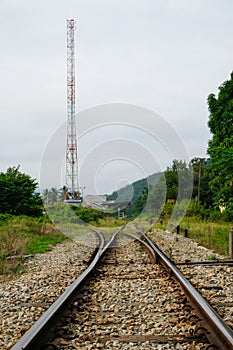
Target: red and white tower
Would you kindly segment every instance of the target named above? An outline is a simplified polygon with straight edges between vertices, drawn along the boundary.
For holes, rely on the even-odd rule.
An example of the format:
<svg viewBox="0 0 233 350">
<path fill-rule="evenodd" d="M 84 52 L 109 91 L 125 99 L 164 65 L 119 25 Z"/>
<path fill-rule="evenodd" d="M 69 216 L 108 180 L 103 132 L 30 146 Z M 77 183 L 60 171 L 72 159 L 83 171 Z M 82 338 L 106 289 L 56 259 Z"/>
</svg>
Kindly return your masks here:
<svg viewBox="0 0 233 350">
<path fill-rule="evenodd" d="M 79 194 L 78 171 L 78 161 L 77 142 L 76 135 L 75 112 L 75 40 L 75 23 L 74 19 L 69 19 L 71 20 L 67 20 L 67 134 L 66 157 L 66 184 L 68 191 L 71 195 L 73 199 L 78 199 L 77 196 Z"/>
</svg>

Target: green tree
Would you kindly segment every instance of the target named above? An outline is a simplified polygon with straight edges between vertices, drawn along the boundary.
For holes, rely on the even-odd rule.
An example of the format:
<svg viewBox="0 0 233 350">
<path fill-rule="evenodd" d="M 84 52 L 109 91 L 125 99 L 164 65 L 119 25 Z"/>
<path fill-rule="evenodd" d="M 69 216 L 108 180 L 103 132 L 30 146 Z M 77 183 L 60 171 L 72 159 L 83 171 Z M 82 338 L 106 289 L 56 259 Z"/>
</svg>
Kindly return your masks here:
<svg viewBox="0 0 233 350">
<path fill-rule="evenodd" d="M 42 197 L 44 204 L 53 204 L 57 202 L 63 202 L 64 198 L 64 191 L 63 189 L 59 189 L 52 187 L 50 190 L 46 188 L 43 191 Z"/>
<path fill-rule="evenodd" d="M 135 198 L 128 206 L 126 209 L 126 215 L 129 217 L 137 216 L 140 215 L 144 208 L 146 204 L 148 193 L 148 187 L 145 186 L 142 191 L 140 195 L 136 197 Z"/>
<path fill-rule="evenodd" d="M 213 193 L 209 185 L 209 183 L 212 179 L 209 159 L 195 157 L 191 160 L 191 164 L 193 171 L 193 193 L 192 198 L 196 200 L 199 203 L 205 206 L 206 207 L 210 207 L 213 205 L 214 201 L 213 197 Z"/>
<path fill-rule="evenodd" d="M 42 198 L 44 203 L 47 204 L 49 204 L 49 191 L 47 188 L 43 190 Z"/>
<path fill-rule="evenodd" d="M 161 176 L 160 181 L 151 188 L 149 194 L 148 199 L 148 203 L 150 207 L 151 213 L 155 215 L 159 215 L 161 212 L 166 201 L 167 190 L 165 178 L 164 176 Z"/>
<path fill-rule="evenodd" d="M 8 213 L 14 215 L 40 216 L 43 212 L 42 201 L 40 195 L 36 192 L 37 184 L 36 180 L 31 178 L 29 175 L 20 172 L 19 167 L 9 167 L 5 173 L 1 172 L 0 175 L 0 213 Z"/>
<path fill-rule="evenodd" d="M 173 160 L 173 162 L 172 166 L 167 168 L 167 169 L 164 173 L 166 181 L 167 193 L 167 199 L 173 199 L 179 201 L 183 199 L 189 199 L 192 191 L 192 167 L 184 161 L 178 160 Z"/>
<path fill-rule="evenodd" d="M 219 92 L 217 97 L 213 94 L 208 95 L 208 106 L 210 114 L 209 117 L 208 125 L 212 134 L 212 138 L 209 142 L 208 149 L 208 153 L 211 159 L 210 165 L 212 174 L 212 180 L 210 181 L 210 185 L 213 191 L 216 205 L 224 206 L 226 210 L 232 212 L 233 208 L 233 72 L 232 72 L 229 80 L 225 81 L 219 88 Z"/>
</svg>

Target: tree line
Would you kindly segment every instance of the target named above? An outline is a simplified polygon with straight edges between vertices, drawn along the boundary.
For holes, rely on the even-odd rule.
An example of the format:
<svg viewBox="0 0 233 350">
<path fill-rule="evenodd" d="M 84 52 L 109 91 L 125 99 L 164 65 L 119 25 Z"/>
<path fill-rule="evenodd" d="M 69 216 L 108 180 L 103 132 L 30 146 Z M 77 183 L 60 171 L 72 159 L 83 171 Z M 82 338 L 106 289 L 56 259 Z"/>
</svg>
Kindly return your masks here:
<svg viewBox="0 0 233 350">
<path fill-rule="evenodd" d="M 178 160 L 173 160 L 172 165 L 168 167 L 163 173 L 156 174 L 158 177 L 152 177 L 142 180 L 136 182 L 137 193 L 132 198 L 128 206 L 124 209 L 127 216 L 131 217 L 139 215 L 145 208 L 147 212 L 154 213 L 159 212 L 165 203 L 173 204 L 178 201 L 187 200 L 191 199 L 200 205 L 202 205 L 204 209 L 209 209 L 214 207 L 215 198 L 214 197 L 214 193 L 211 189 L 209 184 L 211 180 L 210 163 L 209 159 L 195 157 L 188 163 Z M 117 197 L 116 193 L 113 193 L 113 197 L 117 198 L 124 198 L 124 188 L 119 191 L 121 191 L 121 195 Z M 156 179 L 156 181 L 152 182 L 151 178 Z M 127 191 L 125 191 L 125 196 L 127 196 Z M 107 198 L 112 200 L 112 196 Z M 134 189 L 134 184 L 132 184 L 132 188 Z"/>
</svg>

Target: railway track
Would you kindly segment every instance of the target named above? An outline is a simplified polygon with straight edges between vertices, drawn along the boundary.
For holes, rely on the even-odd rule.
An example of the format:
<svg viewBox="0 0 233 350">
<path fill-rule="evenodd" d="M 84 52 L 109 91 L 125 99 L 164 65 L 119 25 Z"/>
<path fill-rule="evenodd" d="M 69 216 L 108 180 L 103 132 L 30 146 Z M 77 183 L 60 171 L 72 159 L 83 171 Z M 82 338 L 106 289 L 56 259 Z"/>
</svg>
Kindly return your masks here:
<svg viewBox="0 0 233 350">
<path fill-rule="evenodd" d="M 172 233 L 166 235 L 166 241 L 163 236 L 162 244 L 164 247 L 164 242 L 168 247 L 169 245 L 167 241 L 173 239 L 173 243 L 171 244 L 172 256 L 172 260 L 183 274 L 209 303 L 213 308 L 230 327 L 233 328 L 233 282 L 232 278 L 233 274 L 233 261 L 219 256 L 217 260 L 216 257 L 213 253 L 215 260 L 207 260 L 209 255 L 204 255 L 197 260 L 195 256 L 194 252 L 190 253 L 189 256 L 183 257 L 183 261 L 180 260 L 180 252 L 182 248 L 182 240 L 193 244 L 194 249 L 196 244 L 188 239 Z M 150 233 L 150 238 L 156 242 L 159 242 L 158 233 Z M 187 252 L 187 246 L 185 243 L 186 250 Z M 190 247 L 190 251 L 192 251 L 192 247 Z"/>
<path fill-rule="evenodd" d="M 96 251 L 96 255 L 88 269 L 80 276 L 20 340 L 13 346 L 12 350 L 45 349 L 116 349 L 207 349 L 233 349 L 233 334 L 231 328 L 225 324 L 164 254 L 149 240 L 149 256 L 136 237 L 118 235 L 119 229 L 104 248 L 102 239 Z M 148 240 L 146 236 L 142 236 L 144 240 Z M 112 244 L 116 238 L 118 243 Z"/>
</svg>

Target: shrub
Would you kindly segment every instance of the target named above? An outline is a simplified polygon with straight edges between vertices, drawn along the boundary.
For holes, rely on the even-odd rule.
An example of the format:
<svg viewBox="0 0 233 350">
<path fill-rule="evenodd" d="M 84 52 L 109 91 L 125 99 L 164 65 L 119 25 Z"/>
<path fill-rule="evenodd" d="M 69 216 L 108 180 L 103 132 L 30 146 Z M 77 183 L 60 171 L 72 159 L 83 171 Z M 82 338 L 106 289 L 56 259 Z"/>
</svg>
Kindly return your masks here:
<svg viewBox="0 0 233 350">
<path fill-rule="evenodd" d="M 72 209 L 80 220 L 84 221 L 85 223 L 98 222 L 99 219 L 103 219 L 104 218 L 104 214 L 103 212 L 96 209 L 91 208 L 87 208 L 80 206 L 72 206 Z"/>
</svg>

